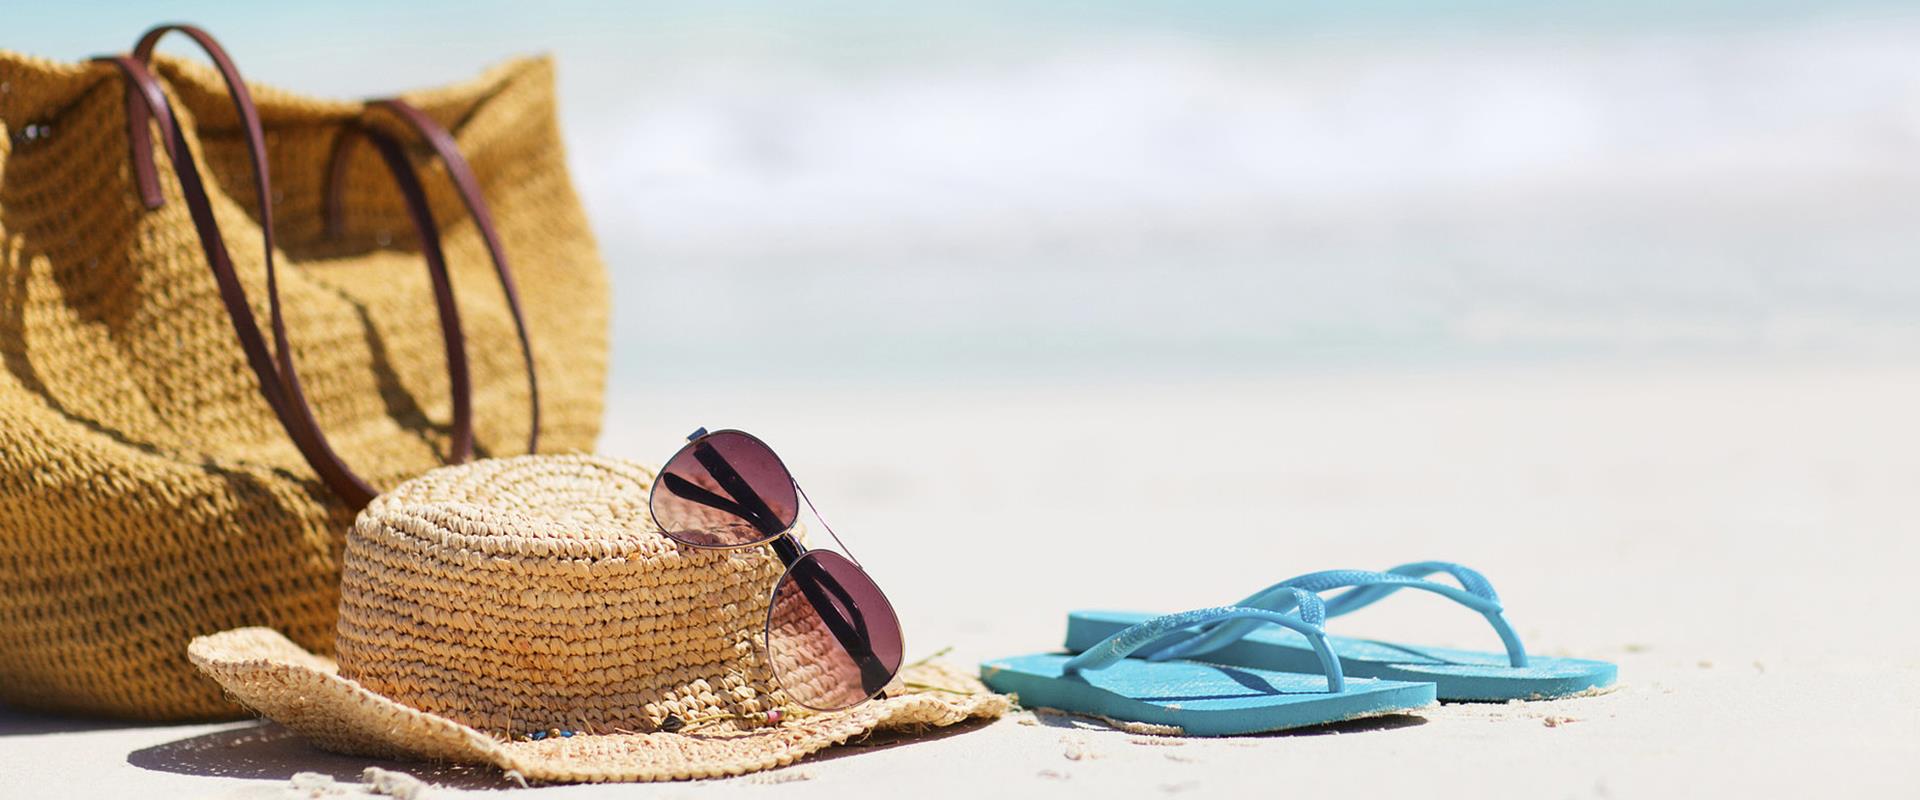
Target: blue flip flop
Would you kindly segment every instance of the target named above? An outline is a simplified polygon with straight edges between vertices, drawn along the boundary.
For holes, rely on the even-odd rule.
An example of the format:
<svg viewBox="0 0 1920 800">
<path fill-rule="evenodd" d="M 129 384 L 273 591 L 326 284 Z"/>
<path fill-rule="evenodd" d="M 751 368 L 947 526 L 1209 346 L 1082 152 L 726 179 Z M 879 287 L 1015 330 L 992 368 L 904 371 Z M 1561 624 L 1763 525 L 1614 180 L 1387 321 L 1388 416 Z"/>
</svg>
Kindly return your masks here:
<svg viewBox="0 0 1920 800">
<path fill-rule="evenodd" d="M 1346 678 L 1323 633 L 1324 610 L 1318 597 L 1302 590 L 1288 606 L 1300 608 L 1298 615 L 1245 607 L 1207 608 L 1147 619 L 1122 628 L 1076 655 L 1049 653 L 990 660 L 981 664 L 981 678 L 993 690 L 1017 695 L 1023 705 L 1175 727 L 1192 736 L 1223 736 L 1284 730 L 1419 708 L 1436 702 L 1432 684 Z M 1299 634 L 1309 649 L 1317 653 L 1319 674 L 1244 668 L 1173 659 L 1147 660 L 1127 657 L 1141 649 L 1164 645 L 1166 636 L 1188 638 L 1186 631 L 1205 625 L 1276 625 Z"/>
<path fill-rule="evenodd" d="M 1406 564 L 1385 572 L 1338 570 L 1311 573 L 1284 581 L 1247 598 L 1239 605 L 1284 613 L 1299 605 L 1299 593 L 1349 589 L 1323 602 L 1326 617 L 1342 616 L 1374 603 L 1401 589 L 1416 589 L 1442 595 L 1482 614 L 1496 630 L 1506 650 L 1504 654 L 1333 637 L 1320 641 L 1247 620 L 1208 623 L 1169 633 L 1132 654 L 1144 660 L 1197 659 L 1212 663 L 1270 670 L 1303 671 L 1316 669 L 1317 650 L 1328 646 L 1337 656 L 1345 674 L 1359 677 L 1434 683 L 1440 700 L 1502 701 L 1561 697 L 1613 684 L 1618 670 L 1613 664 L 1594 660 L 1529 655 L 1506 619 L 1494 587 L 1480 573 L 1460 565 L 1437 561 Z M 1066 649 L 1076 652 L 1091 648 L 1114 633 L 1147 620 L 1151 615 L 1130 612 L 1080 611 L 1070 613 Z M 1421 578 L 1443 572 L 1460 582 L 1461 588 Z"/>
</svg>

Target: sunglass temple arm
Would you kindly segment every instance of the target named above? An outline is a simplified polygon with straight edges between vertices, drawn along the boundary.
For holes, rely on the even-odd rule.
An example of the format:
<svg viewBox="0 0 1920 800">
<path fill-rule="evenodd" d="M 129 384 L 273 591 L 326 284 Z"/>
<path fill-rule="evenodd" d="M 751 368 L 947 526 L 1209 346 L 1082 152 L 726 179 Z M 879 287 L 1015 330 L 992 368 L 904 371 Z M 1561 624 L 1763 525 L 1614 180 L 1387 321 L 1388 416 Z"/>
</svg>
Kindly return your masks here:
<svg viewBox="0 0 1920 800">
<path fill-rule="evenodd" d="M 829 534 L 840 548 L 854 564 L 864 570 L 864 566 L 832 529 L 830 525 L 818 511 L 807 494 L 797 481 L 793 481 L 796 491 L 822 526 Z"/>
</svg>

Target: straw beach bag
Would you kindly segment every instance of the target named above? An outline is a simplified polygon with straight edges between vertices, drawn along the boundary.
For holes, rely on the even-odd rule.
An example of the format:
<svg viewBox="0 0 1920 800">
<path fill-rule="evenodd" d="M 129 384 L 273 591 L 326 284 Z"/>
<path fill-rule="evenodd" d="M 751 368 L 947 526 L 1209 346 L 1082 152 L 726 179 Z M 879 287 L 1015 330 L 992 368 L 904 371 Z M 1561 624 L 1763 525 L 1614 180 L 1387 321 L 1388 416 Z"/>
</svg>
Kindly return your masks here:
<svg viewBox="0 0 1920 800">
<path fill-rule="evenodd" d="M 128 56 L 67 65 L 0 51 L 0 703 L 152 719 L 227 717 L 241 712 L 185 658 L 190 638 L 243 625 L 268 625 L 318 653 L 332 652 L 344 532 L 377 489 L 479 455 L 589 449 L 597 435 L 605 368 L 607 309 L 606 277 L 566 171 L 556 120 L 550 62 L 516 60 L 461 85 L 373 103 L 319 101 L 245 83 L 216 43 L 194 28 L 151 30 Z M 156 39 L 180 30 L 210 54 L 216 68 L 151 54 Z"/>
</svg>

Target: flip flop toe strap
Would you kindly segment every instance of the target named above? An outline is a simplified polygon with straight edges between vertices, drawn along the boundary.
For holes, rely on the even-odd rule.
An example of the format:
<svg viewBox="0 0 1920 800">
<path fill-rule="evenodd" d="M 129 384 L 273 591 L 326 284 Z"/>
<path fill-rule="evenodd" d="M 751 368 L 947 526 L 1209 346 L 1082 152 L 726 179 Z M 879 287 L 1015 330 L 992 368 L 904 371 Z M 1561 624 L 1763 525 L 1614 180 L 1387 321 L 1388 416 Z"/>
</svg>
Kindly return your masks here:
<svg viewBox="0 0 1920 800">
<path fill-rule="evenodd" d="M 1436 573 L 1447 573 L 1466 591 L 1495 604 L 1501 602 L 1491 582 L 1479 572 L 1463 565 L 1441 561 L 1424 561 L 1400 565 L 1389 569 L 1387 573 L 1415 579 L 1424 579 Z M 1334 617 L 1351 613 L 1379 601 L 1398 591 L 1403 586 L 1396 584 L 1378 584 L 1365 586 L 1357 586 L 1326 600 L 1327 616 Z"/>
<path fill-rule="evenodd" d="M 1333 570 L 1304 574 L 1271 586 L 1244 599 L 1239 606 L 1287 611 L 1297 605 L 1297 591 L 1316 593 L 1345 588 L 1350 589 L 1324 603 L 1328 617 L 1349 613 L 1403 589 L 1413 589 L 1441 595 L 1480 613 L 1500 636 L 1511 666 L 1523 669 L 1530 661 L 1517 634 L 1505 618 L 1503 608 L 1490 582 L 1474 570 L 1445 562 L 1418 562 L 1383 572 L 1356 570 Z M 1211 625 L 1200 635 L 1163 645 L 1151 658 L 1192 658 L 1232 644 L 1258 628 L 1259 623 L 1248 620 L 1235 620 Z M 1444 571 L 1461 582 L 1464 589 L 1415 577 Z"/>
<path fill-rule="evenodd" d="M 1067 661 L 1062 670 L 1063 675 L 1070 677 L 1084 671 L 1098 670 L 1113 666 L 1134 653 L 1161 643 L 1170 638 L 1178 640 L 1192 635 L 1191 629 L 1199 627 L 1243 624 L 1257 627 L 1263 624 L 1274 624 L 1299 632 L 1307 638 L 1318 656 L 1331 693 L 1339 693 L 1345 690 L 1344 676 L 1338 659 L 1327 644 L 1322 626 L 1325 616 L 1323 604 L 1317 596 L 1306 591 L 1291 596 L 1300 609 L 1298 615 L 1258 608 L 1242 607 L 1220 607 L 1200 609 L 1155 617 L 1120 631 Z"/>
</svg>

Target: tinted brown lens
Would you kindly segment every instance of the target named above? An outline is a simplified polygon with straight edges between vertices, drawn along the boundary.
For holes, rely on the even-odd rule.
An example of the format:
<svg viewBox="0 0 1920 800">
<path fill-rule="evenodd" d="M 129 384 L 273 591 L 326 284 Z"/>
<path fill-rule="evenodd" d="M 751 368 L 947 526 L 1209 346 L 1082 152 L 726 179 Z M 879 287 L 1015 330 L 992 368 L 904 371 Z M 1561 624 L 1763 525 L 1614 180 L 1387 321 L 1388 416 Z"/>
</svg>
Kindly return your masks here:
<svg viewBox="0 0 1920 800">
<path fill-rule="evenodd" d="M 810 551 L 793 565 L 776 588 L 769 611 L 767 647 L 775 676 L 791 701 L 819 710 L 838 710 L 856 705 L 878 694 L 899 670 L 903 654 L 900 626 L 891 604 L 866 573 L 847 559 L 829 551 Z"/>
<path fill-rule="evenodd" d="M 650 510 L 662 532 L 689 545 L 711 547 L 735 547 L 768 541 L 791 527 L 798 515 L 798 496 L 789 472 L 770 448 L 753 436 L 733 431 L 724 431 L 704 436 L 682 449 L 661 471 L 650 493 Z"/>
</svg>

